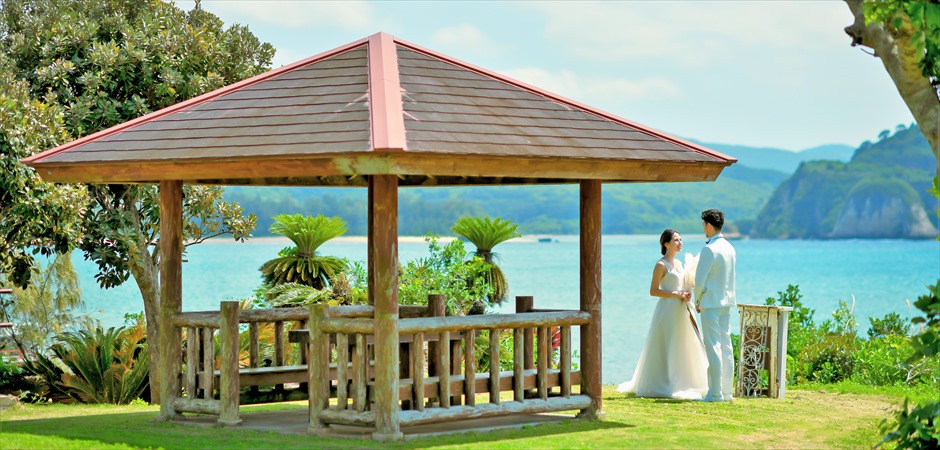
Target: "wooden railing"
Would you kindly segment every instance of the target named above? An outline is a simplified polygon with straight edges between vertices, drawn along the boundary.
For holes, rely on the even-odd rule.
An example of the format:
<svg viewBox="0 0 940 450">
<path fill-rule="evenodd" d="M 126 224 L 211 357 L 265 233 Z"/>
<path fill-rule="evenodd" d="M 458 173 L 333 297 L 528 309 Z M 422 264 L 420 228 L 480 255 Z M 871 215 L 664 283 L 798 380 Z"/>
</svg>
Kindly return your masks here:
<svg viewBox="0 0 940 450">
<path fill-rule="evenodd" d="M 177 332 L 185 330 L 185 336 L 180 389 L 173 401 L 173 409 L 177 412 L 187 412 L 220 415 L 219 424 L 232 425 L 240 422 L 239 408 L 242 388 L 249 387 L 256 394 L 259 386 L 274 386 L 275 392 L 284 393 L 278 398 L 284 398 L 290 392 L 284 388 L 284 383 L 300 383 L 299 389 L 306 397 L 308 374 L 306 340 L 292 344 L 288 336 L 290 330 L 305 329 L 309 314 L 308 307 L 261 309 L 239 309 L 239 302 L 221 302 L 220 311 L 186 312 L 174 314 L 172 322 Z M 337 317 L 351 318 L 372 317 L 375 308 L 365 305 L 335 307 Z M 242 366 L 239 324 L 248 324 L 248 366 Z M 435 312 L 424 306 L 401 306 L 404 317 L 423 317 Z M 273 345 L 273 359 L 262 361 L 261 343 Z M 271 328 L 273 336 L 265 343 L 260 335 L 265 328 Z M 331 376 L 335 379 L 338 368 L 334 367 Z M 221 350 L 215 352 L 217 337 Z M 367 368 L 371 362 L 362 365 Z"/>
<path fill-rule="evenodd" d="M 176 398 L 173 405 L 176 412 L 190 412 L 220 415 L 220 423 L 231 425 L 239 422 L 238 411 L 241 386 L 274 385 L 276 389 L 283 389 L 283 383 L 306 381 L 306 348 L 299 350 L 299 360 L 289 365 L 287 355 L 289 350 L 286 338 L 287 326 L 304 328 L 309 315 L 306 307 L 268 309 L 253 309 L 239 310 L 239 302 L 222 302 L 220 311 L 190 312 L 178 313 L 173 318 L 173 326 L 185 331 L 185 358 L 181 384 L 182 392 Z M 273 358 L 262 368 L 260 330 L 267 324 L 273 327 Z M 248 324 L 249 341 L 247 367 L 240 367 L 239 324 Z M 220 343 L 219 362 L 216 364 L 215 338 L 217 334 Z M 218 401 L 215 394 L 218 390 Z"/>
<path fill-rule="evenodd" d="M 309 336 L 310 352 L 309 378 L 310 404 L 310 432 L 319 433 L 331 424 L 376 426 L 376 416 L 371 406 L 381 396 L 387 398 L 389 388 L 402 411 L 397 417 L 401 426 L 512 414 L 587 409 L 591 404 L 590 396 L 572 393 L 572 385 L 580 385 L 580 371 L 573 370 L 571 327 L 589 324 L 590 313 L 579 311 L 524 312 L 516 314 L 448 317 L 402 318 L 399 322 L 400 341 L 411 343 L 410 351 L 400 352 L 402 365 L 408 370 L 401 370 L 396 386 L 376 386 L 367 371 L 368 357 L 366 339 L 375 333 L 375 324 L 371 315 L 354 315 L 343 310 L 322 305 L 312 305 L 310 309 Z M 503 331 L 512 333 L 514 343 L 512 371 L 500 371 L 500 336 Z M 488 333 L 488 373 L 477 373 L 476 337 Z M 559 328 L 559 362 L 553 362 L 551 356 L 551 330 Z M 462 332 L 456 346 L 462 347 L 462 361 L 453 361 L 455 345 L 428 345 L 432 340 L 442 343 L 455 342 L 451 337 Z M 533 330 L 538 352 L 531 368 L 526 363 L 533 345 L 526 346 L 526 336 Z M 500 392 L 513 392 L 513 401 L 501 401 Z M 488 394 L 486 403 L 476 404 L 477 393 Z M 336 405 L 330 405 L 335 380 Z M 531 301 L 521 309 L 532 311 Z M 331 350 L 329 342 L 335 339 L 335 352 Z M 336 367 L 335 377 L 331 376 L 331 367 Z"/>
</svg>

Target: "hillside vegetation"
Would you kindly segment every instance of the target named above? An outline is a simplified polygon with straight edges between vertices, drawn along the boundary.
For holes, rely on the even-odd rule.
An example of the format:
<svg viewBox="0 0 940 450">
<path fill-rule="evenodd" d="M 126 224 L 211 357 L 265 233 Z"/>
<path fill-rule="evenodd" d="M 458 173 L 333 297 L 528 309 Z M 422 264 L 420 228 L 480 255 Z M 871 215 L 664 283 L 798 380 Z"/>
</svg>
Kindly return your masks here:
<svg viewBox="0 0 940 450">
<path fill-rule="evenodd" d="M 883 135 L 883 139 L 875 144 L 865 143 L 858 149 L 850 162 L 808 162 L 801 165 L 794 175 L 780 185 L 761 212 L 752 230 L 752 235 L 760 237 L 784 238 L 929 238 L 937 235 L 937 200 L 927 192 L 932 179 L 935 162 L 928 143 L 917 127 L 899 129 L 893 136 Z"/>
<path fill-rule="evenodd" d="M 796 153 L 780 149 L 709 143 L 703 145 L 740 159 L 712 183 L 661 183 L 605 184 L 603 190 L 603 232 L 611 234 L 657 234 L 667 227 L 691 233 L 700 229 L 700 210 L 718 207 L 726 212 L 729 231 L 757 237 L 786 238 L 857 238 L 927 237 L 936 235 L 936 200 L 927 193 L 934 159 L 919 129 L 900 126 L 893 135 L 883 130 L 878 143 L 865 142 L 857 151 L 843 145 L 824 145 Z M 579 229 L 577 185 L 542 185 L 538 186 L 499 186 L 400 188 L 399 227 L 400 235 L 451 234 L 450 228 L 459 217 L 471 215 L 497 216 L 516 221 L 522 234 L 576 234 Z M 259 217 L 255 235 L 267 235 L 274 215 L 301 213 L 311 215 L 339 216 L 348 222 L 349 235 L 366 235 L 367 193 L 364 188 L 296 187 L 229 187 L 224 198 L 235 201 Z"/>
<path fill-rule="evenodd" d="M 850 161 L 856 149 L 848 145 L 834 144 L 818 146 L 796 152 L 783 149 L 767 147 L 750 147 L 746 146 L 716 143 L 699 143 L 705 146 L 722 153 L 738 158 L 738 164 L 759 169 L 768 169 L 793 174 L 802 162 L 821 160 L 827 160 L 845 162 Z"/>
<path fill-rule="evenodd" d="M 776 171 L 736 165 L 726 169 L 715 183 L 660 183 L 608 184 L 603 187 L 603 232 L 612 234 L 658 233 L 667 227 L 692 231 L 698 230 L 702 208 L 717 207 L 726 211 L 731 222 L 754 219 L 775 188 L 788 175 Z M 500 216 L 520 224 L 519 231 L 525 234 L 577 234 L 579 224 L 578 206 L 579 198 L 577 185 L 545 185 L 541 186 L 501 186 L 400 188 L 399 229 L 400 235 L 422 235 L 429 232 L 447 235 L 457 218 L 469 215 Z M 347 221 L 350 235 L 366 235 L 367 193 L 364 188 L 331 188 L 229 187 L 226 192 L 227 201 L 236 201 L 259 218 L 255 235 L 266 235 L 273 216 L 283 213 L 323 214 L 327 216 L 340 216 Z"/>
</svg>

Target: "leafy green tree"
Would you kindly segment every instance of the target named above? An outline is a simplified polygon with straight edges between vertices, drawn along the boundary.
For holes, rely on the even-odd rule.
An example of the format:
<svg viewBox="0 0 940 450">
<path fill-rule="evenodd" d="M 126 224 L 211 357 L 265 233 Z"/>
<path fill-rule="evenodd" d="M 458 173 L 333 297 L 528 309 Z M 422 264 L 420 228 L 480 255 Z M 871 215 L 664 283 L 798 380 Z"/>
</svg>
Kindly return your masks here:
<svg viewBox="0 0 940 450">
<path fill-rule="evenodd" d="M 940 175 L 940 18 L 940 3 L 929 0 L 845 0 L 855 19 L 853 24 L 844 29 L 853 39 L 852 45 L 861 45 L 872 49 L 875 56 L 880 58 L 896 87 L 928 141 L 937 160 L 937 174 Z"/>
<path fill-rule="evenodd" d="M 0 218 L 0 272 L 8 275 L 8 282 L 21 287 L 27 286 L 34 267 L 33 255 L 38 253 L 45 256 L 70 252 L 80 233 L 82 208 L 87 203 L 86 188 L 79 185 L 57 185 L 42 181 L 34 171 L 19 162 L 21 158 L 29 157 L 36 149 L 50 148 L 70 140 L 63 123 L 63 109 L 56 103 L 30 98 L 29 84 L 14 77 L 12 61 L 0 52 Z"/>
<path fill-rule="evenodd" d="M 236 25 L 225 28 L 221 20 L 198 7 L 187 13 L 171 3 L 155 0 L 5 0 L 0 7 L 0 47 L 12 63 L 8 66 L 16 78 L 26 81 L 31 97 L 60 105 L 66 129 L 75 138 L 90 134 L 265 71 L 274 53 L 272 45 L 260 42 L 245 26 Z M 95 260 L 100 270 L 96 277 L 103 288 L 119 285 L 133 275 L 143 298 L 148 334 L 153 342 L 157 342 L 160 309 L 158 232 L 159 214 L 156 189 L 152 186 L 88 185 L 92 201 L 79 206 L 85 209 L 81 245 L 87 259 Z M 191 245 L 213 236 L 229 233 L 242 240 L 254 226 L 255 217 L 246 217 L 237 205 L 222 203 L 220 187 L 185 187 L 185 244 Z M 159 399 L 159 380 L 151 378 L 152 398 Z M 155 346 L 150 353 L 154 366 L 159 359 L 159 349 Z M 59 133 L 39 143 L 61 143 Z M 50 131 L 34 126 L 32 132 L 44 134 Z M 53 145 L 40 145 L 31 149 L 40 151 Z"/>
<path fill-rule="evenodd" d="M 491 287 L 485 283 L 485 275 L 488 271 L 489 264 L 477 257 L 468 258 L 468 253 L 462 241 L 456 239 L 443 246 L 436 236 L 429 235 L 424 239 L 428 244 L 429 256 L 409 261 L 399 270 L 399 303 L 409 305 L 427 305 L 429 294 L 445 295 L 447 315 L 466 315 L 478 300 L 487 296 Z"/>
<path fill-rule="evenodd" d="M 508 283 L 502 270 L 496 262 L 498 255 L 492 250 L 495 246 L 510 239 L 521 236 L 516 230 L 519 226 L 508 220 L 504 220 L 498 217 L 494 219 L 487 217 L 461 217 L 454 225 L 452 229 L 457 235 L 465 238 L 476 246 L 475 256 L 480 258 L 490 265 L 485 277 L 485 281 L 492 288 L 486 299 L 491 304 L 499 304 L 507 298 L 509 290 Z"/>
<path fill-rule="evenodd" d="M 76 313 L 84 308 L 77 276 L 68 253 L 55 256 L 44 268 L 40 260 L 34 261 L 29 285 L 24 289 L 14 287 L 12 295 L 0 299 L 0 321 L 9 322 L 17 325 L 8 332 L 19 350 L 28 357 L 32 357 L 50 346 L 53 338 L 68 330 L 84 326 L 94 326 L 97 322 L 85 315 Z"/>
<path fill-rule="evenodd" d="M 873 317 L 869 317 L 870 326 L 868 333 L 869 339 L 873 339 L 882 338 L 890 336 L 908 336 L 910 329 L 910 325 L 906 323 L 904 319 L 897 313 L 893 312 L 887 314 L 881 319 Z"/>
<path fill-rule="evenodd" d="M 346 266 L 345 260 L 332 256 L 320 255 L 317 251 L 324 243 L 346 232 L 346 223 L 339 217 L 328 218 L 322 215 L 314 217 L 297 214 L 291 215 L 283 214 L 275 217 L 269 231 L 289 238 L 296 245 L 282 250 L 277 257 L 263 264 L 260 269 L 265 283 L 271 286 L 286 283 L 296 283 L 322 290 L 329 287 L 330 279 L 341 273 Z"/>
</svg>

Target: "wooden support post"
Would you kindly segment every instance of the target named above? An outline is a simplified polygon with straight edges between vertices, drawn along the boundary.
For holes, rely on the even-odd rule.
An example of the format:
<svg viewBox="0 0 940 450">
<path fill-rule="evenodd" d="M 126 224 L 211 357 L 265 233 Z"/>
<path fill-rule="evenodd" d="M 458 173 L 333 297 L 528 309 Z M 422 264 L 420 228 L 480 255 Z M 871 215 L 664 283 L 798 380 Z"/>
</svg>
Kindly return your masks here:
<svg viewBox="0 0 940 450">
<path fill-rule="evenodd" d="M 372 264 L 368 267 L 374 284 L 370 286 L 370 293 L 374 295 L 375 351 L 375 409 L 376 425 L 373 440 L 400 440 L 403 436 L 400 430 L 399 413 L 399 324 L 398 301 L 398 181 L 396 175 L 370 175 L 369 179 L 370 203 L 369 226 L 370 240 L 368 244 Z"/>
<path fill-rule="evenodd" d="M 536 383 L 539 397 L 543 400 L 547 400 L 548 396 L 547 379 L 548 363 L 550 352 L 550 344 L 548 335 L 549 327 L 538 327 L 538 355 L 537 364 L 538 368 L 537 372 Z"/>
<path fill-rule="evenodd" d="M 449 358 L 450 364 L 448 368 L 451 375 L 460 375 L 461 371 L 461 367 L 463 360 L 462 344 L 461 339 L 451 339 L 449 335 L 445 345 L 449 348 Z M 450 406 L 457 406 L 461 405 L 462 392 L 455 392 L 450 399 Z"/>
<path fill-rule="evenodd" d="M 580 188 L 580 309 L 592 315 L 589 324 L 581 326 L 581 392 L 592 399 L 592 407 L 579 411 L 579 417 L 599 418 L 603 416 L 601 384 L 602 377 L 601 312 L 601 199 L 602 189 L 600 180 L 581 180 Z"/>
<path fill-rule="evenodd" d="M 330 382 L 329 359 L 329 335 L 322 333 L 321 328 L 323 322 L 328 318 L 329 310 L 327 305 L 319 304 L 310 304 L 309 334 L 308 379 L 309 423 L 308 432 L 319 435 L 324 433 L 329 426 L 320 420 L 320 413 L 329 407 L 329 390 Z"/>
<path fill-rule="evenodd" d="M 260 350 L 259 341 L 260 337 L 259 324 L 258 322 L 251 322 L 249 325 L 249 368 L 255 368 L 259 367 Z M 258 386 L 250 386 L 250 392 L 256 394 L 260 391 Z"/>
<path fill-rule="evenodd" d="M 534 334 L 532 328 L 526 328 L 524 331 L 524 368 L 527 370 L 535 368 L 534 355 Z M 530 296 L 516 296 L 516 313 L 526 313 L 531 312 L 534 307 L 534 297 Z"/>
<path fill-rule="evenodd" d="M 187 368 L 186 375 L 186 391 L 188 399 L 195 399 L 197 390 L 197 373 L 199 362 L 199 339 L 198 328 L 192 326 L 187 328 L 186 339 L 186 364 Z"/>
<path fill-rule="evenodd" d="M 475 385 L 476 377 L 475 334 L 475 330 L 470 329 L 465 332 L 464 343 L 464 386 L 465 404 L 468 406 L 475 406 L 475 400 L 476 390 Z"/>
<path fill-rule="evenodd" d="M 439 347 L 443 343 L 439 340 L 428 342 L 428 377 L 435 377 L 440 375 L 439 370 L 440 365 L 439 354 Z M 446 296 L 439 294 L 432 294 L 428 296 L 428 317 L 445 317 L 445 306 Z M 437 399 L 438 403 L 441 400 Z"/>
<path fill-rule="evenodd" d="M 518 402 L 524 402 L 524 382 L 523 373 L 524 367 L 523 346 L 523 329 L 517 328 L 513 329 L 514 345 L 514 359 L 513 370 L 514 374 L 513 378 L 514 394 L 514 400 Z"/>
<path fill-rule="evenodd" d="M 172 323 L 172 316 L 182 311 L 182 261 L 183 241 L 182 200 L 182 181 L 161 181 L 159 186 L 160 206 L 160 290 L 161 294 L 159 332 L 159 366 L 156 370 L 160 397 L 160 413 L 157 420 L 165 421 L 179 417 L 173 406 L 174 400 L 180 396 L 180 379 L 182 360 L 181 330 Z"/>
<path fill-rule="evenodd" d="M 362 412 L 366 410 L 367 404 L 367 378 L 366 374 L 368 363 L 366 359 L 367 352 L 365 335 L 356 333 L 352 368 L 353 398 L 353 406 L 357 412 Z"/>
<path fill-rule="evenodd" d="M 215 368 L 214 353 L 214 329 L 207 327 L 202 329 L 202 344 L 203 370 L 205 375 L 203 379 L 203 398 L 209 400 L 214 399 L 214 372 Z"/>
<path fill-rule="evenodd" d="M 349 354 L 348 335 L 344 333 L 337 333 L 336 337 L 337 371 L 337 405 L 339 410 L 345 410 L 348 406 L 348 376 L 347 369 L 349 362 Z"/>
<path fill-rule="evenodd" d="M 443 408 L 449 408 L 451 399 L 450 392 L 450 347 L 444 343 L 449 342 L 450 336 L 450 331 L 442 331 L 439 335 L 441 345 L 438 346 L 439 354 L 438 362 L 439 362 L 438 372 L 439 382 L 439 392 L 440 406 Z"/>
<path fill-rule="evenodd" d="M 413 357 L 414 365 L 412 369 L 413 389 L 413 397 L 417 411 L 423 411 L 425 407 L 424 386 L 425 361 L 424 352 L 424 333 L 415 333 L 413 341 Z"/>
<path fill-rule="evenodd" d="M 285 362 L 284 347 L 285 335 L 284 331 L 285 329 L 283 321 L 275 321 L 274 342 L 274 346 L 275 356 L 273 365 L 278 367 L 283 366 Z M 283 391 L 285 385 L 281 384 L 277 384 L 274 389 L 277 391 Z"/>
<path fill-rule="evenodd" d="M 259 341 L 260 337 L 259 324 L 258 322 L 251 322 L 249 325 L 249 368 L 255 368 L 259 367 L 260 349 Z"/>
<path fill-rule="evenodd" d="M 233 426 L 242 422 L 239 416 L 239 397 L 240 393 L 239 370 L 239 301 L 225 301 L 221 303 L 220 340 L 220 355 L 221 359 L 220 370 L 220 416 L 218 422 L 221 426 Z"/>
<path fill-rule="evenodd" d="M 499 404 L 500 386 L 500 338 L 498 329 L 489 329 L 489 336 L 489 402 L 493 404 Z"/>
<path fill-rule="evenodd" d="M 299 348 L 300 360 L 300 364 L 307 364 L 307 351 L 305 351 L 306 345 L 300 345 Z M 307 320 L 303 320 L 295 322 L 297 330 L 307 329 Z"/>
<path fill-rule="evenodd" d="M 561 394 L 563 398 L 570 398 L 571 394 L 571 370 L 572 366 L 571 343 L 571 326 L 562 326 L 561 333 L 560 362 L 560 372 Z"/>
</svg>

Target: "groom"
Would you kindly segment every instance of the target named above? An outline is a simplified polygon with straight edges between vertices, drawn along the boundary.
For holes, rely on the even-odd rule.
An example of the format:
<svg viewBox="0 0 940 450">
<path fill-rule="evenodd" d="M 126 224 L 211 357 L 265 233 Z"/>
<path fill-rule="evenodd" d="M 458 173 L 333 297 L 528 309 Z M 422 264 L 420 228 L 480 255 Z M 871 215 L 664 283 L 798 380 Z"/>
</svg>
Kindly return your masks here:
<svg viewBox="0 0 940 450">
<path fill-rule="evenodd" d="M 724 222 L 724 214 L 716 209 L 710 209 L 702 212 L 703 228 L 708 240 L 700 255 L 696 271 L 694 293 L 697 308 L 701 313 L 701 322 L 706 353 L 709 365 L 707 370 L 708 390 L 705 402 L 732 401 L 732 379 L 734 368 L 734 358 L 730 334 L 730 309 L 736 306 L 735 291 L 735 250 L 721 233 Z"/>
</svg>

